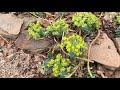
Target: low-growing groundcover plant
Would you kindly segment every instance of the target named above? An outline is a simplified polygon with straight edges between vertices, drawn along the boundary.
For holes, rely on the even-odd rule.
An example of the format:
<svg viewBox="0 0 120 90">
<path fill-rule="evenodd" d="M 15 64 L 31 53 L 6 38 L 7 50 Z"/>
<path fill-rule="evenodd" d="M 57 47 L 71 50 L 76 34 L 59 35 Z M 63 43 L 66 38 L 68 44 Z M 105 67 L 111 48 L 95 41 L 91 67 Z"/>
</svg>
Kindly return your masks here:
<svg viewBox="0 0 120 90">
<path fill-rule="evenodd" d="M 119 24 L 120 24 L 120 16 L 116 16 L 116 23 Z"/>
<path fill-rule="evenodd" d="M 72 66 L 70 65 L 71 63 L 70 59 L 66 58 L 63 58 L 61 54 L 57 54 L 55 58 L 50 59 L 50 60 L 47 64 L 47 68 L 50 68 L 52 70 L 53 74 L 53 76 L 58 77 L 66 77 L 68 74 L 69 73 L 72 71 Z"/>
<path fill-rule="evenodd" d="M 115 20 L 117 25 L 118 25 L 117 29 L 115 31 L 116 36 L 119 37 L 120 37 L 120 16 L 117 16 Z"/>
<path fill-rule="evenodd" d="M 79 27 L 82 32 L 84 32 L 84 33 L 89 35 L 96 30 L 98 30 L 100 27 L 101 23 L 100 23 L 98 18 L 93 14 L 90 12 L 78 12 L 73 15 L 72 20 L 75 26 Z"/>
<path fill-rule="evenodd" d="M 55 37 L 54 39 L 54 40 L 56 42 L 56 46 L 55 44 L 49 51 L 48 54 L 48 58 L 42 65 L 41 63 L 40 72 L 43 74 L 52 74 L 52 76 L 57 77 L 66 77 L 71 74 L 75 67 L 78 63 L 76 59 L 77 58 L 81 57 L 82 59 L 86 54 L 87 46 L 84 40 L 80 35 L 73 33 L 72 35 L 68 36 L 65 35 L 69 35 L 69 27 L 67 23 L 65 23 L 64 19 L 61 18 L 51 24 L 46 28 L 44 28 L 42 27 L 42 23 L 39 21 L 38 21 L 35 23 L 30 23 L 29 28 L 28 26 L 28 31 L 29 35 L 35 39 L 38 39 L 43 38 L 47 36 L 51 36 L 51 35 Z M 73 19 L 74 24 L 80 28 L 85 34 L 90 34 L 94 31 L 98 29 L 100 24 L 99 23 L 97 17 L 95 19 L 95 16 L 91 13 L 90 12 L 90 17 L 88 13 L 84 12 L 86 17 L 84 17 L 84 14 L 82 17 L 76 16 L 74 14 L 72 21 Z M 58 48 L 57 45 L 60 46 L 58 50 L 56 49 Z M 57 37 L 62 37 L 60 38 L 55 39 Z M 96 23 L 98 23 L 98 27 L 97 25 Z M 55 54 L 59 52 L 59 54 Z M 66 54 L 65 56 L 62 54 Z M 49 37 L 52 38 L 54 37 Z M 59 40 L 58 42 L 56 41 Z M 60 45 L 59 43 L 60 41 Z M 65 49 L 65 53 L 64 51 Z M 49 55 L 50 53 L 50 57 Z M 85 25 L 82 25 L 83 24 Z"/>
<path fill-rule="evenodd" d="M 82 37 L 76 34 L 72 34 L 72 35 L 68 37 L 64 36 L 61 44 L 61 48 L 66 48 L 66 50 L 69 54 L 71 57 L 80 56 L 82 56 L 83 55 L 85 50 L 87 50 L 87 47 Z"/>
<path fill-rule="evenodd" d="M 67 25 L 63 19 L 60 19 L 58 20 L 57 21 L 52 23 L 51 25 L 46 28 L 47 32 L 52 34 L 54 36 L 62 36 L 64 32 L 65 35 L 68 31 L 68 23 Z"/>
<path fill-rule="evenodd" d="M 38 39 L 43 37 L 44 35 L 45 30 L 42 28 L 41 22 L 37 21 L 36 23 L 30 23 L 29 28 L 28 26 L 28 31 L 29 35 L 35 39 Z"/>
<path fill-rule="evenodd" d="M 29 35 L 33 37 L 34 39 L 38 39 L 43 37 L 48 36 L 52 34 L 54 36 L 62 36 L 64 32 L 65 35 L 68 31 L 68 23 L 67 25 L 63 19 L 60 19 L 58 20 L 57 21 L 53 23 L 45 29 L 43 28 L 42 27 L 42 23 L 39 21 L 38 21 L 35 23 L 30 23 L 29 28 L 28 26 L 28 31 Z"/>
<path fill-rule="evenodd" d="M 41 18 L 45 16 L 43 12 L 31 12 L 32 14 L 38 17 L 42 17 Z"/>
</svg>

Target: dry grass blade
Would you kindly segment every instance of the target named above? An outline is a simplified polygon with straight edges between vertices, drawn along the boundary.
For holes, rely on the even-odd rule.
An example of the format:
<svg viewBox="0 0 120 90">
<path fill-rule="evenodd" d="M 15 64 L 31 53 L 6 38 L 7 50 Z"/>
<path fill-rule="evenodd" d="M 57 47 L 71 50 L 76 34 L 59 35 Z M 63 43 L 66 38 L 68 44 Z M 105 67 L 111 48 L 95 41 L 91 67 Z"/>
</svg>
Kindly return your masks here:
<svg viewBox="0 0 120 90">
<path fill-rule="evenodd" d="M 68 74 L 67 78 L 70 78 L 77 70 L 81 64 L 81 62 L 79 62 L 79 63 L 75 68 L 73 72 L 69 75 Z"/>
<path fill-rule="evenodd" d="M 90 57 L 90 51 L 93 44 L 98 38 L 100 35 L 100 30 L 98 30 L 98 33 L 96 37 L 91 43 L 88 50 L 88 58 L 89 60 L 91 58 Z M 90 65 L 89 67 L 90 61 L 88 60 L 87 67 L 89 73 L 92 78 L 92 74 L 90 70 Z"/>
<path fill-rule="evenodd" d="M 2 38 L 7 44 L 8 42 L 5 38 L 0 35 L 1 39 Z"/>
</svg>

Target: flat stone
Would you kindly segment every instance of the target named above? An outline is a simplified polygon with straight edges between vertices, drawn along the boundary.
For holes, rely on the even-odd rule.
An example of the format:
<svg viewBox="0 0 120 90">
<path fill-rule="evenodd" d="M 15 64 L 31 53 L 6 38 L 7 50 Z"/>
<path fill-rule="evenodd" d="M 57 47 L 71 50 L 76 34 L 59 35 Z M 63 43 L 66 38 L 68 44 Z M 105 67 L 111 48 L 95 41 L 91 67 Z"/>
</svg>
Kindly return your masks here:
<svg viewBox="0 0 120 90">
<path fill-rule="evenodd" d="M 27 29 L 27 28 L 31 22 L 35 22 L 37 19 L 34 17 L 24 17 L 22 18 L 23 20 L 23 24 L 21 29 L 23 30 Z"/>
<path fill-rule="evenodd" d="M 21 27 L 22 23 L 23 25 L 23 20 L 14 16 L 10 14 L 0 14 L 0 35 L 4 36 L 9 38 L 10 36 L 10 38 L 15 36 L 19 34 Z"/>
<path fill-rule="evenodd" d="M 16 38 L 15 45 L 19 48 L 25 50 L 27 50 L 33 53 L 41 53 L 47 51 L 49 48 L 50 47 L 52 46 L 54 42 L 52 42 L 54 41 L 46 38 L 37 40 L 36 40 L 30 37 L 28 34 L 27 30 L 26 30 L 22 31 L 22 32 L 17 39 Z"/>
<path fill-rule="evenodd" d="M 36 20 L 42 22 L 42 24 L 46 29 L 51 23 L 49 20 L 41 18 L 39 18 Z"/>
<path fill-rule="evenodd" d="M 116 15 L 117 17 L 117 13 L 115 12 L 106 12 L 104 16 L 104 18 L 106 21 L 113 22 L 113 17 L 114 19 Z"/>
<path fill-rule="evenodd" d="M 107 38 L 109 37 L 105 34 L 107 33 L 102 32 L 100 36 L 93 46 L 91 47 L 90 58 L 90 59 L 95 61 L 99 63 L 107 66 L 114 67 L 116 68 L 120 66 L 120 57 L 119 53 L 118 53 L 116 48 L 114 44 L 110 38 Z"/>
</svg>

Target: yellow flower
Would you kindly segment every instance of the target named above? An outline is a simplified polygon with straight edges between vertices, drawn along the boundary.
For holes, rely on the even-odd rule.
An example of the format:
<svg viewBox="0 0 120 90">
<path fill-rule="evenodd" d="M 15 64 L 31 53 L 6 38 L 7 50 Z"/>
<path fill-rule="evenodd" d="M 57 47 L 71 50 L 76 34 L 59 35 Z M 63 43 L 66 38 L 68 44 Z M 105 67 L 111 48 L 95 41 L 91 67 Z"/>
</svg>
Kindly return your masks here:
<svg viewBox="0 0 120 90">
<path fill-rule="evenodd" d="M 75 52 L 79 52 L 79 50 L 77 49 L 75 49 Z"/>
<path fill-rule="evenodd" d="M 80 46 L 80 45 L 76 45 L 76 46 L 79 50 Z"/>
<path fill-rule="evenodd" d="M 76 55 L 79 56 L 79 52 L 77 52 Z"/>
<path fill-rule="evenodd" d="M 67 72 L 70 72 L 71 71 L 71 67 L 68 67 L 67 70 Z"/>
<path fill-rule="evenodd" d="M 70 48 L 68 48 L 67 51 L 70 52 Z"/>
</svg>

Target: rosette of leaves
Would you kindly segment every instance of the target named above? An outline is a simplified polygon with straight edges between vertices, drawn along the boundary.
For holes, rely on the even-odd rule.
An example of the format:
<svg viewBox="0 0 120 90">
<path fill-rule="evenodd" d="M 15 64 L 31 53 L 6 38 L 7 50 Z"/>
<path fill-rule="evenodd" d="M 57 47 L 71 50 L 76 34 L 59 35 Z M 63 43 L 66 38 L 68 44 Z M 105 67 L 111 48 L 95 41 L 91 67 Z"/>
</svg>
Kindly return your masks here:
<svg viewBox="0 0 120 90">
<path fill-rule="evenodd" d="M 43 18 L 45 14 L 42 12 L 32 12 L 30 13 L 38 17 Z"/>
<path fill-rule="evenodd" d="M 66 48 L 66 50 L 71 57 L 80 56 L 84 55 L 84 51 L 87 50 L 87 47 L 82 37 L 76 34 L 72 34 L 71 36 L 67 37 L 65 35 L 65 38 L 64 36 L 61 44 L 61 48 Z"/>
<path fill-rule="evenodd" d="M 45 31 L 42 27 L 41 22 L 37 21 L 36 23 L 30 23 L 28 29 L 28 34 L 35 39 L 39 39 L 43 37 L 45 32 Z"/>
<path fill-rule="evenodd" d="M 51 60 L 47 63 L 47 67 L 50 68 L 51 68 L 52 71 L 54 76 L 57 77 L 66 77 L 68 74 L 69 73 L 72 71 L 72 67 L 71 64 L 70 66 L 71 62 L 69 59 L 65 58 L 63 58 L 61 54 L 57 54 L 55 58 L 49 59 Z"/>
<path fill-rule="evenodd" d="M 119 37 L 120 37 L 120 26 L 118 26 L 118 27 L 115 31 L 116 36 Z"/>
<path fill-rule="evenodd" d="M 73 15 L 72 20 L 75 26 L 79 27 L 81 31 L 88 35 L 89 35 L 96 30 L 98 30 L 100 27 L 101 23 L 100 23 L 98 18 L 93 14 L 90 12 L 78 12 Z"/>
<path fill-rule="evenodd" d="M 62 36 L 64 32 L 65 35 L 68 31 L 68 23 L 67 25 L 63 19 L 60 19 L 58 20 L 55 22 L 54 22 L 49 26 L 48 26 L 46 30 L 49 32 L 47 33 L 50 33 L 54 36 Z"/>
</svg>

